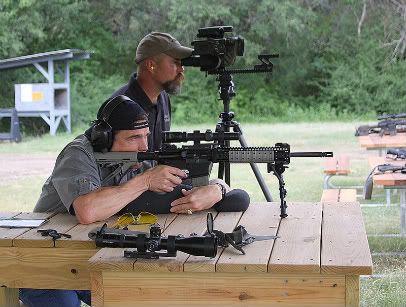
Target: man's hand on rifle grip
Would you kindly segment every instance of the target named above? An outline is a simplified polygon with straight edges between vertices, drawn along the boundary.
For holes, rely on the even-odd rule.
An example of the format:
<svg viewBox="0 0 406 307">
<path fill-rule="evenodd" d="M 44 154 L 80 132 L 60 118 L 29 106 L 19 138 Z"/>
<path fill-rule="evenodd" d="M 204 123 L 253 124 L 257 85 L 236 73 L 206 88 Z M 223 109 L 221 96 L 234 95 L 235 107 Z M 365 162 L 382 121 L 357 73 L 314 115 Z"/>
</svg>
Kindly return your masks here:
<svg viewBox="0 0 406 307">
<path fill-rule="evenodd" d="M 148 190 L 155 192 L 169 192 L 173 191 L 174 187 L 175 187 L 182 183 L 182 179 L 187 177 L 184 171 L 174 167 L 163 165 L 160 165 L 148 170 L 141 175 L 145 181 L 145 184 Z"/>
</svg>

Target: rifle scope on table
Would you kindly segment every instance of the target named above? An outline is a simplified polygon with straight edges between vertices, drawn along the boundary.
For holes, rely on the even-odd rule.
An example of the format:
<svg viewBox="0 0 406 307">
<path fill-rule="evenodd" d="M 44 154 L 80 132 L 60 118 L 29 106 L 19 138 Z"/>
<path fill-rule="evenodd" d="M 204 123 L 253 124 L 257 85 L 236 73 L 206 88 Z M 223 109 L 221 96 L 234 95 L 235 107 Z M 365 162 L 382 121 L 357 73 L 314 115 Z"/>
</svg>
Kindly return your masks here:
<svg viewBox="0 0 406 307">
<path fill-rule="evenodd" d="M 128 258 L 134 258 L 157 259 L 160 257 L 176 257 L 177 250 L 195 256 L 215 257 L 217 253 L 218 239 L 214 236 L 192 236 L 188 237 L 178 236 L 161 237 L 161 227 L 157 224 L 150 225 L 150 233 L 148 233 L 108 228 L 106 223 L 101 228 L 97 228 L 89 233 L 89 238 L 95 241 L 97 247 L 135 248 L 135 251 L 124 250 L 124 256 Z M 157 252 L 162 250 L 166 250 L 166 252 Z"/>
</svg>

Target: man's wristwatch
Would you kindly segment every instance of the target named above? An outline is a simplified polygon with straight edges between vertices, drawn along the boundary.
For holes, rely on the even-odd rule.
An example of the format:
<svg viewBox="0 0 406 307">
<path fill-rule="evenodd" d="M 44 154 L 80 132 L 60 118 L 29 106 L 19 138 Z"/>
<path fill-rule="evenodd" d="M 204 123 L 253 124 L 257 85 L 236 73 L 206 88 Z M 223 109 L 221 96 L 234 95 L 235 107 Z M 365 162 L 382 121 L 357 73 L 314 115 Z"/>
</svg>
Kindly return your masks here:
<svg viewBox="0 0 406 307">
<path fill-rule="evenodd" d="M 223 200 L 225 197 L 226 192 L 226 188 L 221 184 L 216 182 L 215 184 L 219 186 L 221 190 L 222 196 L 221 200 Z"/>
</svg>

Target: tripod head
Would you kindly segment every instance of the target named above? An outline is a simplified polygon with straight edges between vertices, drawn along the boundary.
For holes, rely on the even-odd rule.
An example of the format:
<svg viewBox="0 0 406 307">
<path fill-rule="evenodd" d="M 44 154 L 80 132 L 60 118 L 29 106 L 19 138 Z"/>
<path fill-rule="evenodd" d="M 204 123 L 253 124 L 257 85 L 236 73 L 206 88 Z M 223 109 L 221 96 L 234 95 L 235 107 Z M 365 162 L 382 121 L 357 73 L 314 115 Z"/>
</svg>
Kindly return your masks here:
<svg viewBox="0 0 406 307">
<path fill-rule="evenodd" d="M 187 66 L 200 67 L 200 70 L 205 72 L 210 75 L 218 75 L 220 98 L 223 102 L 225 106 L 224 112 L 228 112 L 228 105 L 231 98 L 235 96 L 234 85 L 232 78 L 232 74 L 240 74 L 255 73 L 272 72 L 273 66 L 271 59 L 280 56 L 277 54 L 266 54 L 258 55 L 258 60 L 261 62 L 252 68 L 240 69 L 225 69 L 234 63 L 237 56 L 243 56 L 244 50 L 244 39 L 239 36 L 232 36 L 233 26 L 215 26 L 213 27 L 201 28 L 198 30 L 197 39 L 192 42 L 194 49 L 191 56 L 182 60 L 181 62 L 183 66 Z"/>
<path fill-rule="evenodd" d="M 247 73 L 268 72 L 272 71 L 273 66 L 270 60 L 273 57 L 278 57 L 278 55 L 259 55 L 258 58 L 261 62 L 261 64 L 255 65 L 253 69 L 241 69 L 227 70 L 224 68 L 231 65 L 234 63 L 237 56 L 243 56 L 244 50 L 244 39 L 239 36 L 232 36 L 233 28 L 232 26 L 215 26 L 198 29 L 197 39 L 191 43 L 194 48 L 191 56 L 182 60 L 181 62 L 183 66 L 187 66 L 200 67 L 200 70 L 211 74 L 236 73 Z"/>
</svg>

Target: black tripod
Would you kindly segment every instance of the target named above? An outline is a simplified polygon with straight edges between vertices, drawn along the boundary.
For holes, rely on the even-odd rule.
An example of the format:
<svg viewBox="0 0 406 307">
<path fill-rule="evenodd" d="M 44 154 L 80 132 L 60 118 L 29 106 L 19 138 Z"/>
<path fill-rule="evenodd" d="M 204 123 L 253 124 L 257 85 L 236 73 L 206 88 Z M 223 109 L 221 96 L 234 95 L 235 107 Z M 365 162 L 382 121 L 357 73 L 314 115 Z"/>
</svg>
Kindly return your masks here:
<svg viewBox="0 0 406 307">
<path fill-rule="evenodd" d="M 239 73 L 262 72 L 261 70 L 255 68 L 252 70 L 235 70 L 223 71 L 218 74 L 219 88 L 220 100 L 223 100 L 224 111 L 220 113 L 218 122 L 215 131 L 218 132 L 229 132 L 232 127 L 234 132 L 239 132 L 239 141 L 242 147 L 248 147 L 247 143 L 243 135 L 243 132 L 238 122 L 234 120 L 234 113 L 230 111 L 230 101 L 236 94 L 234 90 L 234 85 L 231 73 Z M 268 202 L 272 202 L 272 196 L 258 167 L 255 163 L 250 163 L 250 165 L 265 197 Z M 225 179 L 226 183 L 230 185 L 230 162 L 225 162 L 223 163 L 219 163 L 218 178 Z M 224 140 L 224 146 L 229 147 L 230 145 L 230 140 Z"/>
</svg>

